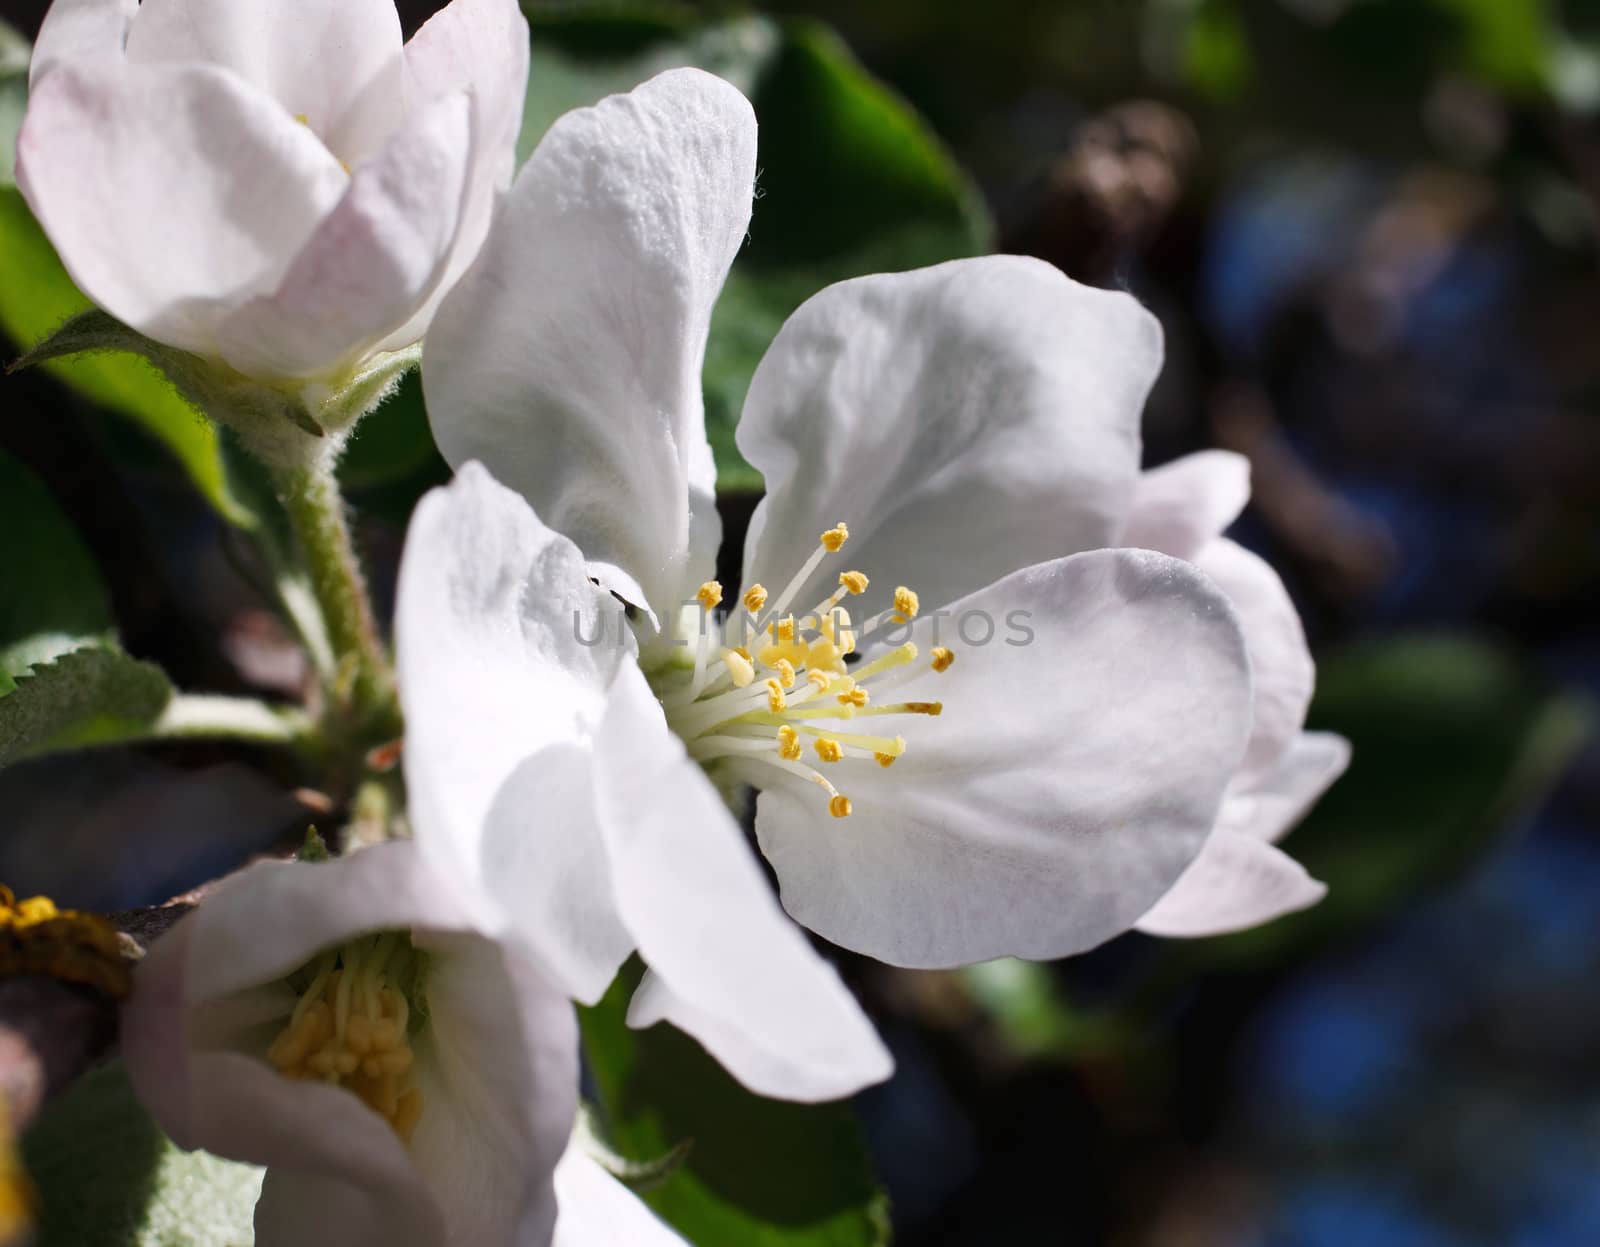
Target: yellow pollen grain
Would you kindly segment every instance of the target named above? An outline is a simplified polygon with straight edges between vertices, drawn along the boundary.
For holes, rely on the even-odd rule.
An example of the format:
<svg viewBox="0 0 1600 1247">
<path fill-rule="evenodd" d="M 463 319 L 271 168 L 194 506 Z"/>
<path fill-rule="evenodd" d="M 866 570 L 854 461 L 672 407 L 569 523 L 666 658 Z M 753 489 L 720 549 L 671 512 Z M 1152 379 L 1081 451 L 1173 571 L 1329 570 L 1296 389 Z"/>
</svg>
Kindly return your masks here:
<svg viewBox="0 0 1600 1247">
<path fill-rule="evenodd" d="M 785 725 L 779 728 L 777 737 L 778 743 L 778 751 L 781 758 L 791 761 L 798 761 L 801 757 L 803 752 L 798 733 L 792 726 Z"/>
<path fill-rule="evenodd" d="M 836 553 L 850 536 L 845 522 L 840 522 L 833 528 L 821 534 L 819 539 L 822 546 L 830 553 Z"/>
<path fill-rule="evenodd" d="M 787 704 L 782 686 L 776 678 L 769 678 L 764 682 L 768 693 L 767 704 L 770 713 L 778 713 L 785 709 Z"/>
<path fill-rule="evenodd" d="M 796 682 L 796 673 L 794 665 L 786 658 L 779 658 L 773 667 L 784 690 L 792 689 Z"/>
<path fill-rule="evenodd" d="M 820 737 L 814 743 L 814 748 L 818 756 L 823 762 L 832 763 L 840 761 L 843 757 L 843 747 L 838 741 L 825 737 Z"/>
<path fill-rule="evenodd" d="M 851 570 L 840 573 L 839 584 L 847 590 L 850 594 L 859 595 L 865 592 L 869 584 L 869 580 L 864 574 L 857 570 Z"/>
<path fill-rule="evenodd" d="M 934 647 L 931 652 L 932 658 L 932 669 L 936 672 L 943 672 L 949 669 L 955 660 L 954 651 L 946 647 Z"/>
<path fill-rule="evenodd" d="M 703 608 L 709 611 L 713 609 L 721 603 L 723 594 L 722 585 L 718 582 L 714 580 L 703 583 L 697 591 L 696 597 Z"/>
<path fill-rule="evenodd" d="M 893 601 L 895 611 L 908 619 L 916 616 L 920 608 L 919 596 L 912 590 L 904 586 L 899 586 L 894 590 Z"/>
<path fill-rule="evenodd" d="M 830 799 L 829 806 L 830 814 L 836 818 L 846 818 L 852 813 L 852 804 L 849 798 L 841 794 L 836 794 Z"/>
<path fill-rule="evenodd" d="M 854 687 L 838 695 L 837 699 L 840 704 L 852 706 L 858 708 L 868 705 L 869 695 L 866 689 L 859 687 Z"/>
<path fill-rule="evenodd" d="M 748 654 L 740 650 L 722 650 L 722 660 L 730 674 L 736 688 L 745 688 L 753 682 L 755 671 Z"/>
<path fill-rule="evenodd" d="M 764 586 L 755 583 L 743 595 L 742 600 L 745 607 L 750 613 L 758 613 L 763 607 L 768 599 L 768 593 Z"/>
</svg>

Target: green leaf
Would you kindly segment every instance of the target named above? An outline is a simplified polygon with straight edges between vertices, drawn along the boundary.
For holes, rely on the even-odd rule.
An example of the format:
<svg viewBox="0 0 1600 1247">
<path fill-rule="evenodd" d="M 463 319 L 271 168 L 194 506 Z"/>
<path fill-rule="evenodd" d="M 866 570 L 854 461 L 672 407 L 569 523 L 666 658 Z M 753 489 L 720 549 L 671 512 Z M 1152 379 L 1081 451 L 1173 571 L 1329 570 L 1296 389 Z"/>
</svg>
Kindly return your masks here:
<svg viewBox="0 0 1600 1247">
<path fill-rule="evenodd" d="M 8 22 L 0 19 L 0 186 L 13 186 L 15 182 L 15 144 L 26 107 L 28 65 L 32 49 L 25 36 Z"/>
<path fill-rule="evenodd" d="M 253 1213 L 265 1170 L 198 1152 L 186 1153 L 167 1140 L 135 1099 L 120 1063 L 114 1063 L 83 1078 L 45 1112 L 22 1139 L 22 1158 L 41 1195 L 42 1213 L 36 1247 L 249 1247 L 253 1240 Z"/>
<path fill-rule="evenodd" d="M 99 353 L 52 360 L 43 366 L 85 397 L 135 422 L 170 451 L 202 494 L 225 520 L 250 528 L 253 517 L 229 491 L 213 427 L 172 389 L 154 368 L 138 357 L 122 354 Z M 0 329 L 24 350 L 91 307 L 70 279 L 17 189 L 0 185 Z"/>
<path fill-rule="evenodd" d="M 989 248 L 991 228 L 977 193 L 932 132 L 905 103 L 870 76 L 828 29 L 816 23 L 749 17 L 706 23 L 691 21 L 679 8 L 581 5 L 528 10 L 533 30 L 533 61 L 521 146 L 525 156 L 560 113 L 634 86 L 669 67 L 694 65 L 730 80 L 751 98 L 760 125 L 759 186 L 747 247 L 737 260 L 714 316 L 704 372 L 708 429 L 723 489 L 760 489 L 762 479 L 737 453 L 732 433 L 753 371 L 784 319 L 805 299 L 831 282 L 871 272 L 902 270 L 980 253 Z"/>
<path fill-rule="evenodd" d="M 608 1144 L 631 1161 L 656 1161 L 687 1140 L 691 1142 L 686 1161 L 643 1198 L 696 1247 L 878 1247 L 889 1242 L 887 1203 L 873 1176 L 856 1119 L 848 1104 L 798 1105 L 760 1098 L 740 1087 L 694 1040 L 663 1024 L 638 1032 L 625 1026 L 626 1005 L 639 978 L 636 965 L 623 973 L 599 1006 L 581 1011 L 585 1052 L 600 1093 L 600 1111 Z"/>
<path fill-rule="evenodd" d="M 0 698 L 15 689 L 14 678 L 36 663 L 43 663 L 86 645 L 111 644 L 113 636 L 113 620 L 108 597 L 94 560 L 46 487 L 18 461 L 0 450 Z"/>
<path fill-rule="evenodd" d="M 70 651 L 17 677 L 15 690 L 0 699 L 0 767 L 39 753 L 146 738 L 152 734 L 174 691 L 158 667 L 135 659 L 117 649 L 92 647 Z"/>
<path fill-rule="evenodd" d="M 1274 961 L 1297 950 L 1361 928 L 1468 866 L 1549 792 L 1591 730 L 1588 705 L 1553 689 L 1501 650 L 1480 641 L 1442 637 L 1412 637 L 1369 642 L 1323 662 L 1310 724 L 1344 734 L 1354 745 L 1351 765 L 1284 847 L 1330 888 L 1320 905 L 1250 932 L 1185 946 L 1209 963 L 1252 965 Z"/>
</svg>

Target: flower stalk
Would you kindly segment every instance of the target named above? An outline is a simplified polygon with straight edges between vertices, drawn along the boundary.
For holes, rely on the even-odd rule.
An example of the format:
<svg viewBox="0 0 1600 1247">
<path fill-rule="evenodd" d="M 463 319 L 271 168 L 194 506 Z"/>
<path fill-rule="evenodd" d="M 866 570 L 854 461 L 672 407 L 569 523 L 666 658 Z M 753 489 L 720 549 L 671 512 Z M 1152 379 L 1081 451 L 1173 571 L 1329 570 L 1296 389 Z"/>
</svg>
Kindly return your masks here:
<svg viewBox="0 0 1600 1247">
<path fill-rule="evenodd" d="M 326 688 L 325 726 L 332 736 L 349 738 L 362 749 L 400 735 L 401 719 L 392 666 L 377 625 L 367 584 L 356 552 L 331 458 L 324 456 L 304 464 L 274 469 L 275 483 L 296 538 L 336 660 L 335 671 Z"/>
</svg>

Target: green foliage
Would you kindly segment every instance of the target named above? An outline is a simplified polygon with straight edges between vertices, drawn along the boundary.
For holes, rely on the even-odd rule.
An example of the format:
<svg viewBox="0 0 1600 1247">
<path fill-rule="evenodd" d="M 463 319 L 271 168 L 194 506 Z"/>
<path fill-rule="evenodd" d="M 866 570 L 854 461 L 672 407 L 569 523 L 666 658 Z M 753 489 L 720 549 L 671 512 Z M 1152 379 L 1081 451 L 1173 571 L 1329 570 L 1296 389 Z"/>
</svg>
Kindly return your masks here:
<svg viewBox="0 0 1600 1247">
<path fill-rule="evenodd" d="M 236 524 L 249 527 L 252 518 L 229 491 L 213 428 L 144 360 L 127 354 L 94 353 L 51 361 L 43 366 L 87 398 L 137 423 L 175 457 L 190 479 L 221 516 Z M 22 348 L 30 347 L 88 308 L 88 302 L 76 289 L 16 188 L 0 185 L 0 330 Z"/>
<path fill-rule="evenodd" d="M 92 557 L 45 487 L 17 461 L 0 451 L 0 767 L 32 754 L 146 736 L 156 724 L 173 693 L 164 675 L 152 665 L 135 660 L 117 648 L 108 597 Z"/>
<path fill-rule="evenodd" d="M 201 1152 L 184 1153 L 164 1137 L 136 1100 L 120 1064 L 112 1064 L 80 1080 L 35 1123 L 22 1140 L 22 1158 L 42 1197 L 42 1211 L 36 1247 L 249 1247 L 253 1240 L 253 1211 L 265 1171 L 257 1167 L 226 1161 Z"/>
<path fill-rule="evenodd" d="M 27 86 L 27 72 L 31 49 L 27 39 L 9 23 L 0 18 L 0 186 L 14 186 L 15 137 L 19 130 L 26 104 Z"/>
<path fill-rule="evenodd" d="M 0 699 L 0 767 L 34 754 L 147 738 L 155 729 L 174 691 L 160 669 L 114 648 L 89 647 L 65 653 L 50 662 L 34 666 L 16 679 L 14 690 Z"/>
<path fill-rule="evenodd" d="M 601 1003 L 582 1014 L 585 1053 L 600 1091 L 600 1113 L 607 1143 L 629 1161 L 655 1161 L 690 1140 L 687 1160 L 644 1196 L 654 1209 L 697 1247 L 876 1247 L 889 1241 L 887 1201 L 875 1184 L 855 1117 L 848 1104 L 798 1105 L 760 1098 L 741 1088 L 696 1042 L 664 1024 L 638 1032 L 625 1026 L 626 1005 L 639 975 L 626 971 Z"/>
<path fill-rule="evenodd" d="M 1369 642 L 1323 662 L 1311 725 L 1343 733 L 1354 744 L 1351 766 L 1284 846 L 1330 889 L 1320 905 L 1261 928 L 1189 946 L 1191 953 L 1210 963 L 1250 965 L 1274 962 L 1290 953 L 1363 927 L 1465 868 L 1546 795 L 1590 730 L 1587 706 L 1553 690 L 1503 652 L 1483 642 L 1442 637 L 1412 637 Z"/>
<path fill-rule="evenodd" d="M 36 663 L 44 663 L 79 647 L 112 643 L 113 625 L 109 601 L 93 559 L 45 486 L 17 461 L 0 450 L 0 698 L 15 688 L 14 679 Z"/>
<path fill-rule="evenodd" d="M 732 435 L 754 367 L 786 317 L 806 298 L 831 282 L 870 272 L 902 270 L 983 252 L 991 231 L 978 196 L 937 138 L 904 102 L 867 74 L 835 36 L 817 23 L 747 17 L 711 23 L 694 22 L 678 10 L 645 5 L 634 7 L 563 6 L 554 13 L 532 8 L 533 60 L 521 148 L 525 156 L 560 113 L 630 88 L 668 68 L 693 64 L 725 77 L 750 96 L 760 124 L 759 181 L 748 246 L 737 260 L 713 319 L 704 375 L 708 429 L 723 489 L 760 489 L 760 477 L 738 454 Z"/>
</svg>

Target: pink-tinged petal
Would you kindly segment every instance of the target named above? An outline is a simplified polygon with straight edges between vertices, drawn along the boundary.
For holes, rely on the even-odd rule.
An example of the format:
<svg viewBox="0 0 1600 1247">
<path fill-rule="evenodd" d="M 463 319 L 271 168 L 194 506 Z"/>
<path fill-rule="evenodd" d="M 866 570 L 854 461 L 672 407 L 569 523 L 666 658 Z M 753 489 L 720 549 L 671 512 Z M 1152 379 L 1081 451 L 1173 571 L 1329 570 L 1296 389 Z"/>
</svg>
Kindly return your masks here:
<svg viewBox="0 0 1600 1247">
<path fill-rule="evenodd" d="M 414 513 L 402 561 L 396 609 L 396 649 L 401 698 L 408 724 L 404 763 L 415 838 L 429 862 L 472 894 L 483 894 L 484 839 L 498 791 L 521 763 L 552 744 L 585 744 L 604 711 L 607 690 L 621 664 L 633 665 L 632 639 L 616 602 L 591 583 L 577 547 L 542 524 L 522 499 L 494 481 L 482 466 L 468 463 L 449 486 L 427 494 Z"/>
<path fill-rule="evenodd" d="M 30 89 L 36 86 L 42 75 L 57 65 L 104 57 L 120 59 L 123 54 L 130 25 L 139 9 L 139 0 L 54 0 L 42 21 L 33 49 L 29 67 Z"/>
<path fill-rule="evenodd" d="M 1023 570 L 965 599 L 941 617 L 923 614 L 911 630 L 924 661 L 934 644 L 955 650 L 954 666 L 939 674 L 930 668 L 874 702 L 941 702 L 942 714 L 856 719 L 840 729 L 903 735 L 907 752 L 887 770 L 868 757 L 824 765 L 827 776 L 854 804 L 849 818 L 833 819 L 815 787 L 801 779 L 773 784 L 771 768 L 746 764 L 749 779 L 762 787 L 755 830 L 792 916 L 827 939 L 896 965 L 950 967 L 1006 955 L 1046 960 L 1082 952 L 1128 929 L 1169 889 L 1199 853 L 1244 749 L 1251 721 L 1249 668 L 1238 620 L 1221 593 L 1189 564 L 1144 550 L 1090 552 Z"/>
<path fill-rule="evenodd" d="M 542 1242 L 555 1218 L 551 1173 L 572 1129 L 577 1071 L 576 1032 L 570 1006 L 525 963 L 479 934 L 477 920 L 424 865 L 413 844 L 393 842 L 324 864 L 274 862 L 257 865 L 226 881 L 152 949 L 140 966 L 122 1021 L 122 1052 L 135 1089 L 162 1127 L 179 1144 L 270 1167 L 256 1221 L 260 1247 L 290 1247 L 334 1234 L 341 1242 L 451 1247 L 469 1242 Z M 404 929 L 427 955 L 427 1025 L 413 1037 L 424 1110 L 409 1150 L 385 1121 L 341 1087 L 286 1079 L 265 1062 L 265 1051 L 290 1014 L 295 994 L 280 981 L 287 972 L 357 936 Z"/>
<path fill-rule="evenodd" d="M 607 586 L 643 594 L 644 604 L 662 612 L 712 571 L 714 522 L 691 517 L 691 466 L 705 459 L 701 371 L 713 302 L 745 234 L 755 175 L 755 120 L 748 102 L 731 86 L 697 70 L 674 70 L 628 93 L 565 115 L 551 128 L 515 182 L 477 259 L 440 308 L 427 339 L 422 370 L 430 418 L 440 448 L 453 465 L 477 458 L 531 502 L 543 520 L 576 541 Z"/>
<path fill-rule="evenodd" d="M 379 344 L 381 349 L 394 349 L 421 339 L 439 305 L 476 256 L 487 233 L 498 196 L 510 186 L 525 100 L 529 57 L 528 25 L 516 0 L 455 0 L 430 18 L 404 47 L 404 79 L 408 113 L 441 96 L 463 90 L 471 97 L 475 135 L 458 229 L 440 282 L 411 318 Z"/>
<path fill-rule="evenodd" d="M 560 1210 L 552 1247 L 685 1247 L 685 1241 L 658 1219 L 636 1195 L 577 1147 L 571 1147 L 556 1168 L 555 1183 Z"/>
<path fill-rule="evenodd" d="M 1350 743 L 1342 737 L 1328 732 L 1305 732 L 1300 734 L 1272 768 L 1248 781 L 1234 785 L 1225 801 L 1219 826 L 1275 844 L 1294 828 L 1326 790 L 1346 771 L 1351 755 Z"/>
<path fill-rule="evenodd" d="M 219 326 L 218 343 L 222 357 L 245 375 L 292 378 L 312 378 L 352 363 L 414 314 L 440 283 L 458 231 L 473 144 L 470 100 L 460 94 L 438 98 L 392 135 L 380 152 L 357 169 L 342 200 L 316 231 L 275 292 L 246 302 Z"/>
<path fill-rule="evenodd" d="M 754 376 L 737 433 L 740 450 L 766 477 L 767 495 L 754 514 L 747 539 L 744 583 L 759 581 L 774 591 L 798 571 L 823 531 L 844 520 L 852 536 L 841 558 L 879 584 L 913 586 L 929 608 L 952 602 L 1015 570 L 1066 554 L 1117 544 L 1139 469 L 1141 408 L 1162 362 L 1159 324 L 1130 296 L 1081 286 L 1037 259 L 999 256 L 957 261 L 913 272 L 864 277 L 830 286 L 803 305 L 785 324 Z M 802 611 L 832 590 L 842 564 L 830 560 L 798 595 Z"/>
<path fill-rule="evenodd" d="M 288 118 L 297 117 L 351 168 L 377 149 L 402 114 L 401 30 L 392 0 L 143 0 L 126 40 L 129 61 L 148 64 L 212 64 L 238 76 L 276 103 Z"/>
<path fill-rule="evenodd" d="M 1226 595 L 1240 617 L 1250 657 L 1254 686 L 1254 722 L 1251 740 L 1242 765 L 1247 776 L 1271 768 L 1299 735 L 1314 690 L 1315 668 L 1298 614 L 1277 573 L 1261 557 L 1222 537 L 1205 545 L 1193 561 Z"/>
<path fill-rule="evenodd" d="M 313 134 L 232 75 L 215 68 L 88 63 L 53 68 L 34 89 L 18 142 L 17 182 L 79 288 L 107 311 L 150 337 L 196 353 L 215 353 L 215 323 L 235 305 L 278 286 L 294 257 L 346 191 L 347 175 Z"/>
<path fill-rule="evenodd" d="M 1328 891 L 1289 856 L 1264 840 L 1219 829 L 1210 838 L 1197 859 L 1174 887 L 1137 923 L 1137 929 L 1154 936 L 1192 938 L 1219 935 L 1247 929 L 1316 904 Z"/>
<path fill-rule="evenodd" d="M 629 1022 L 640 1027 L 665 1018 L 695 1037 L 740 1081 L 761 1095 L 804 1102 L 839 1098 L 890 1076 L 893 1062 L 846 986 L 781 910 L 736 823 L 699 767 L 688 759 L 637 669 L 622 671 L 596 743 L 595 764 L 600 817 L 619 915 L 652 970 L 630 1007 Z"/>
<path fill-rule="evenodd" d="M 1239 516 L 1250 496 L 1250 467 L 1248 459 L 1232 452 L 1213 450 L 1193 454 L 1141 474 L 1135 490 L 1133 512 L 1122 545 L 1151 549 L 1190 561 Z"/>
</svg>

